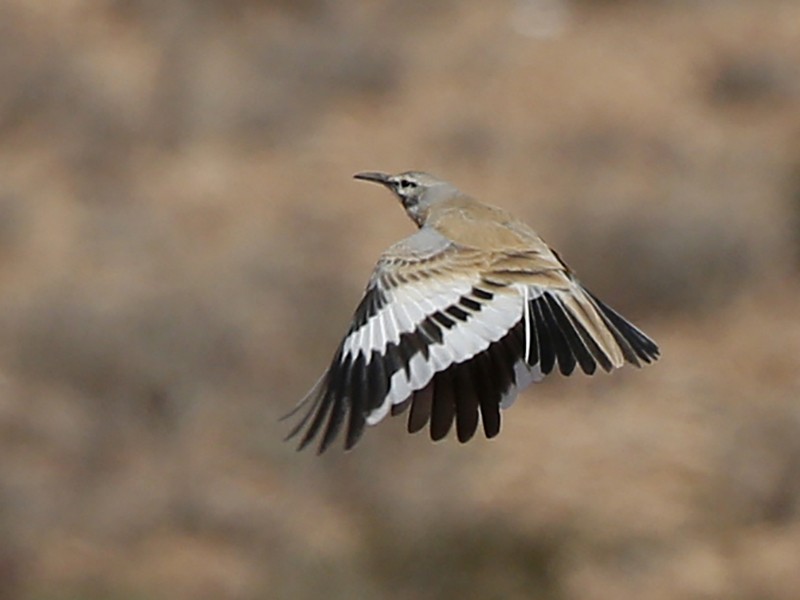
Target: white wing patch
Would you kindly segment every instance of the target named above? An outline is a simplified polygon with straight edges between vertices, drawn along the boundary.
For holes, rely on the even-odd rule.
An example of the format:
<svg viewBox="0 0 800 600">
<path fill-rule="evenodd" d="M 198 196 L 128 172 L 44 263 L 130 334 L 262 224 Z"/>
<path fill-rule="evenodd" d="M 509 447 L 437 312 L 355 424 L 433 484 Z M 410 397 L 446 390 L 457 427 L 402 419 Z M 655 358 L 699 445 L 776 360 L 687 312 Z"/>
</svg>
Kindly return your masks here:
<svg viewBox="0 0 800 600">
<path fill-rule="evenodd" d="M 389 343 L 399 343 L 400 334 L 413 332 L 430 315 L 457 303 L 460 297 L 469 293 L 472 287 L 471 282 L 450 280 L 440 281 L 428 280 L 420 283 L 408 284 L 384 292 L 388 301 L 377 313 L 369 317 L 362 327 L 350 334 L 344 342 L 342 360 L 355 356 L 361 351 L 368 360 L 374 350 L 382 353 Z"/>
<path fill-rule="evenodd" d="M 463 362 L 486 350 L 491 344 L 503 338 L 514 325 L 522 318 L 523 300 L 521 295 L 513 293 L 496 293 L 493 299 L 484 302 L 481 311 L 470 312 L 467 321 L 456 321 L 453 327 L 443 331 L 442 342 L 430 345 L 428 359 L 421 353 L 415 353 L 409 364 L 409 377 L 403 368 L 394 373 L 391 379 L 388 392 L 382 404 L 367 415 L 367 423 L 373 425 L 382 420 L 389 412 L 392 405 L 404 402 L 411 393 L 422 389 L 431 382 L 435 374 L 444 370 L 453 364 Z M 424 320 L 431 308 L 440 304 L 420 295 L 415 304 L 402 304 L 403 309 L 413 306 L 424 315 L 418 322 Z"/>
</svg>

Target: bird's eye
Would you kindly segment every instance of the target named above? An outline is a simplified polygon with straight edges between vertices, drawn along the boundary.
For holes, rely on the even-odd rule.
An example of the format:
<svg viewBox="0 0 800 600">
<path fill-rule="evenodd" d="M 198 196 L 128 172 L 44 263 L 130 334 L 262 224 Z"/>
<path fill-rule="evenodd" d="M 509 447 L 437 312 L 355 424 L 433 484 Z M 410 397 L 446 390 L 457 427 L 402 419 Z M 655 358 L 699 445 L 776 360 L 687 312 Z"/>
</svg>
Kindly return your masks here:
<svg viewBox="0 0 800 600">
<path fill-rule="evenodd" d="M 408 189 L 416 186 L 416 183 L 410 180 L 407 179 L 403 179 L 398 182 L 401 189 Z"/>
</svg>

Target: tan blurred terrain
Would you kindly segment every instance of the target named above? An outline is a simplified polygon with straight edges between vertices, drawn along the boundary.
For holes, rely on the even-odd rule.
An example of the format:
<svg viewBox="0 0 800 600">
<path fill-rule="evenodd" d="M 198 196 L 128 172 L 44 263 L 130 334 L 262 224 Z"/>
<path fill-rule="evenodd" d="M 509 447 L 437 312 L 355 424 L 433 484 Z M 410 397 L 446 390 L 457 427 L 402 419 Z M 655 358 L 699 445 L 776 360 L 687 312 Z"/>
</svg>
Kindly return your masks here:
<svg viewBox="0 0 800 600">
<path fill-rule="evenodd" d="M 323 598 L 663 599 L 795 600 L 800 593 L 800 1 L 633 0 L 368 1 L 0 0 L 0 599 L 46 600 Z M 380 251 L 413 228 L 389 194 L 350 179 L 356 171 L 413 169 L 434 171 L 480 198 L 511 209 L 535 227 L 598 294 L 640 324 L 662 346 L 663 360 L 646 370 L 547 381 L 526 391 L 505 417 L 501 437 L 462 445 L 406 435 L 397 419 L 370 430 L 354 453 L 298 454 L 281 440 L 288 428 L 278 421 L 324 370 Z"/>
</svg>

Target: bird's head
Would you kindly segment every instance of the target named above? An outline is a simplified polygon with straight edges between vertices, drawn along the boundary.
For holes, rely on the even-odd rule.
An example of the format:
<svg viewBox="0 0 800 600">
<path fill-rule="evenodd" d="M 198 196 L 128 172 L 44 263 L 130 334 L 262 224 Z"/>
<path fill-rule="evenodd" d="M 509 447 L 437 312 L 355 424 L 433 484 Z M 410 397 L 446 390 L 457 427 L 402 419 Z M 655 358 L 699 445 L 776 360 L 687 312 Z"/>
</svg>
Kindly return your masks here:
<svg viewBox="0 0 800 600">
<path fill-rule="evenodd" d="M 408 171 L 394 175 L 378 172 L 362 172 L 353 176 L 357 179 L 379 183 L 383 185 L 393 192 L 401 202 L 410 218 L 420 227 L 424 225 L 431 207 L 435 204 L 459 194 L 458 190 L 451 184 L 425 172 L 417 171 Z"/>
</svg>

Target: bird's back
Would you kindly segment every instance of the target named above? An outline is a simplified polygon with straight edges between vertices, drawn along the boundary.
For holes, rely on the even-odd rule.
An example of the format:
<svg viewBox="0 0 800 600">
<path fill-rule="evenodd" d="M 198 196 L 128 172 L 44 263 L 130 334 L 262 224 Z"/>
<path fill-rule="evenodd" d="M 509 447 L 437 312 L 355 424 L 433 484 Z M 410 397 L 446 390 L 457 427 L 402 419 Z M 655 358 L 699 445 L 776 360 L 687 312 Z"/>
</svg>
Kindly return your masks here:
<svg viewBox="0 0 800 600">
<path fill-rule="evenodd" d="M 566 268 L 558 258 L 543 241 L 534 230 L 504 209 L 480 202 L 465 194 L 460 194 L 432 207 L 425 227 L 431 227 L 460 248 L 472 248 L 491 253 L 511 254 L 520 253 L 540 260 L 542 269 L 557 268 Z"/>
</svg>

